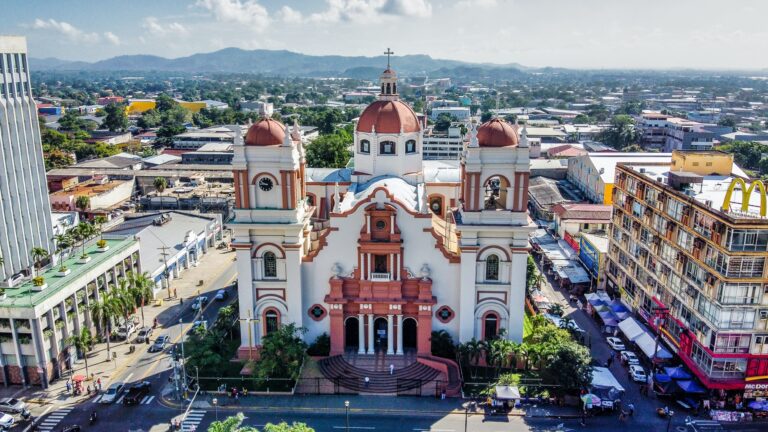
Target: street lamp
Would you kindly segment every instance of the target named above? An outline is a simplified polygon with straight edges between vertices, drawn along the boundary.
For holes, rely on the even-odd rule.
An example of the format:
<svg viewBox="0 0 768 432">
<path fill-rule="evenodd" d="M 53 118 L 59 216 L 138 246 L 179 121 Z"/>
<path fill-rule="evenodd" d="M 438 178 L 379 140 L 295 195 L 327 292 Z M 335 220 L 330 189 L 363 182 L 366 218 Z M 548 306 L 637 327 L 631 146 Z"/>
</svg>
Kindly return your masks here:
<svg viewBox="0 0 768 432">
<path fill-rule="evenodd" d="M 465 402 L 462 404 L 465 410 L 465 417 L 464 428 L 464 432 L 467 432 L 468 420 L 468 416 L 469 408 L 472 403 L 472 402 L 467 401 L 469 402 Z"/>
<path fill-rule="evenodd" d="M 217 398 L 213 398 L 212 401 L 213 406 L 214 404 L 216 416 L 216 421 L 218 421 L 218 400 Z"/>
<path fill-rule="evenodd" d="M 349 424 L 349 409 L 350 403 L 348 400 L 344 402 L 345 407 L 346 419 L 346 432 L 349 432 L 350 427 Z"/>
</svg>

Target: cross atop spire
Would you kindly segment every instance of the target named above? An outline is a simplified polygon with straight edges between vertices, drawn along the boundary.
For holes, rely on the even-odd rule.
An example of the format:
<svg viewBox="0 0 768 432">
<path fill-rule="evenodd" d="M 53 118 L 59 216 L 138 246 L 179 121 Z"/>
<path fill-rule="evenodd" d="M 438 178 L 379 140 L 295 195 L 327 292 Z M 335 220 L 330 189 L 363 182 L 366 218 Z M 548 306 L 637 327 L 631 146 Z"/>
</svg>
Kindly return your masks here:
<svg viewBox="0 0 768 432">
<path fill-rule="evenodd" d="M 383 53 L 386 55 L 387 55 L 387 69 L 391 68 L 390 67 L 390 56 L 395 53 L 389 48 L 386 49 L 388 50 Z"/>
</svg>

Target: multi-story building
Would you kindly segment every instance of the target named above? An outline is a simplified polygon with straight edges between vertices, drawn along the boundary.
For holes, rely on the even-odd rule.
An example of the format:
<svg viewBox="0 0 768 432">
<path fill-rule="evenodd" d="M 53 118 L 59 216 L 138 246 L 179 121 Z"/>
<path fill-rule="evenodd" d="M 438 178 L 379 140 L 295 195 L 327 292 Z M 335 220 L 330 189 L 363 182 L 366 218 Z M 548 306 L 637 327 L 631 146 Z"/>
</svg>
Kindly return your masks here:
<svg viewBox="0 0 768 432">
<path fill-rule="evenodd" d="M 757 180 L 747 187 L 744 174 L 733 162 L 732 156 L 721 152 L 674 152 L 670 162 L 620 163 L 616 169 L 613 205 L 613 226 L 611 231 L 606 275 L 608 291 L 620 295 L 657 333 L 708 388 L 741 391 L 746 385 L 768 383 L 768 283 L 766 264 L 768 256 L 768 228 L 765 187 Z"/>
<path fill-rule="evenodd" d="M 0 36 L 0 256 L 2 260 L 0 267 L 0 286 L 12 286 L 22 281 L 32 265 L 31 251 L 35 246 L 51 250 L 53 232 L 44 167 L 37 109 L 32 97 L 25 37 Z"/>
<path fill-rule="evenodd" d="M 467 107 L 451 106 L 434 107 L 431 112 L 431 119 L 435 120 L 442 114 L 448 114 L 460 121 L 468 121 L 470 118 L 470 108 Z"/>
<path fill-rule="evenodd" d="M 644 112 L 638 117 L 636 124 L 641 134 L 640 142 L 648 148 L 659 149 L 663 148 L 666 142 L 666 121 L 673 116 L 667 114 L 663 114 L 659 112 Z"/>
<path fill-rule="evenodd" d="M 436 132 L 432 129 L 423 135 L 423 160 L 458 160 L 461 153 L 464 149 L 464 138 L 461 132 L 460 123 L 453 123 L 445 133 Z"/>
<path fill-rule="evenodd" d="M 685 119 L 672 117 L 666 120 L 666 134 L 664 147 L 664 151 L 683 150 L 707 150 L 712 149 L 714 142 L 715 134 L 711 131 L 706 129 L 705 124 Z"/>
<path fill-rule="evenodd" d="M 581 191 L 592 203 L 610 205 L 613 197 L 612 193 L 616 164 L 624 162 L 638 163 L 655 162 L 669 163 L 671 155 L 670 153 L 627 153 L 611 152 L 609 153 L 593 153 L 568 159 L 567 179 Z"/>
</svg>

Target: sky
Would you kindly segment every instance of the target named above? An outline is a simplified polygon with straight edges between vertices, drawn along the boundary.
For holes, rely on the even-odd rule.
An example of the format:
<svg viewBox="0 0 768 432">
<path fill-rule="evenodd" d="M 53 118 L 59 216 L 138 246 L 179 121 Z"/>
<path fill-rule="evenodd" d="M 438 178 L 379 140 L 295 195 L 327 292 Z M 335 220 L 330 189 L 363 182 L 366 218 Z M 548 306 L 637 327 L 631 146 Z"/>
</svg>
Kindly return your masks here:
<svg viewBox="0 0 768 432">
<path fill-rule="evenodd" d="M 390 48 L 397 54 L 426 54 L 436 58 L 498 64 L 516 63 L 536 67 L 549 66 L 588 69 L 615 68 L 667 69 L 672 68 L 721 69 L 768 69 L 768 27 L 763 24 L 768 12 L 768 0 L 640 0 L 184 0 L 2 0 L 1 34 L 26 35 L 30 57 L 93 61 L 125 54 L 150 54 L 173 58 L 230 47 L 249 49 L 281 49 L 316 55 L 334 54 L 375 56 Z"/>
</svg>

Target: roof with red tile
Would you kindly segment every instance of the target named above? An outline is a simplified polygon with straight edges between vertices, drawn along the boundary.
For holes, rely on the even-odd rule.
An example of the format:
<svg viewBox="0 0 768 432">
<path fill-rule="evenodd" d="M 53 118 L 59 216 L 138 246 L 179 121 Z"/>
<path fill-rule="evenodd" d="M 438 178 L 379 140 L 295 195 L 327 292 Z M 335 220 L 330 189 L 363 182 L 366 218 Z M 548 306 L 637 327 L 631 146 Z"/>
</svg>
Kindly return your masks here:
<svg viewBox="0 0 768 432">
<path fill-rule="evenodd" d="M 552 212 L 564 220 L 571 219 L 610 221 L 612 213 L 612 207 L 608 205 L 594 204 L 557 204 L 552 207 Z"/>
</svg>

